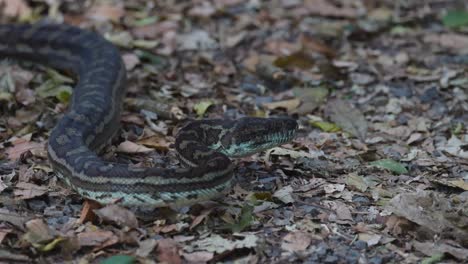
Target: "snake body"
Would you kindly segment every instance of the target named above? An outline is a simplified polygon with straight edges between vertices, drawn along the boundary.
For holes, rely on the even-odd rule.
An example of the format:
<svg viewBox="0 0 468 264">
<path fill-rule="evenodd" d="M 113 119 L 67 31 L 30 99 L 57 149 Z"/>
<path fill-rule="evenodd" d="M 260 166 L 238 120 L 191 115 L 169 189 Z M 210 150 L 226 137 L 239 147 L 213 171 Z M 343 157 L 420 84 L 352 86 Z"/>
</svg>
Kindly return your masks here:
<svg viewBox="0 0 468 264">
<path fill-rule="evenodd" d="M 60 179 L 84 197 L 105 204 L 117 202 L 125 206 L 147 206 L 156 207 L 188 204 L 215 197 L 231 186 L 233 166 L 229 157 L 244 156 L 282 144 L 293 139 L 297 126 L 296 120 L 288 118 L 255 118 L 247 117 L 236 120 L 218 119 L 209 119 L 190 122 L 179 131 L 176 137 L 175 148 L 182 162 L 188 166 L 172 169 L 152 167 L 144 168 L 106 161 L 97 154 L 118 131 L 123 98 L 125 93 L 126 73 L 125 67 L 117 48 L 97 33 L 72 26 L 60 24 L 44 24 L 26 25 L 9 24 L 0 26 L 0 57 L 10 57 L 32 61 L 72 73 L 77 79 L 69 108 L 50 133 L 47 150 L 50 163 Z"/>
</svg>

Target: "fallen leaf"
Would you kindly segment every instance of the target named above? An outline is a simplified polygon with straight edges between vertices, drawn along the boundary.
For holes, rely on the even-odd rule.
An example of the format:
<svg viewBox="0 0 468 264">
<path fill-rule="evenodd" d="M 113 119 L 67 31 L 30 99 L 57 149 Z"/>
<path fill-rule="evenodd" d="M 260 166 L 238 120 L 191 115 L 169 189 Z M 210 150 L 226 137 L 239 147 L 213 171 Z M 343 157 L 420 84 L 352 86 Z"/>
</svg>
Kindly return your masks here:
<svg viewBox="0 0 468 264">
<path fill-rule="evenodd" d="M 138 140 L 138 142 L 137 143 L 142 145 L 147 146 L 160 151 L 168 151 L 170 146 L 172 142 L 168 141 L 168 138 L 158 133 L 158 134 Z"/>
<path fill-rule="evenodd" d="M 0 221 L 3 222 L 7 222 L 19 229 L 22 230 L 25 228 L 25 224 L 28 219 L 29 218 L 25 217 L 19 215 L 15 213 L 3 208 L 0 208 Z"/>
<path fill-rule="evenodd" d="M 335 124 L 333 123 L 326 122 L 320 121 L 316 121 L 310 120 L 309 122 L 311 125 L 316 127 L 320 129 L 325 132 L 333 133 L 336 132 L 341 131 L 341 128 Z"/>
<path fill-rule="evenodd" d="M 295 200 L 294 199 L 292 196 L 293 189 L 292 186 L 286 186 L 276 191 L 273 195 L 273 196 L 281 201 L 286 204 L 293 203 L 294 203 Z"/>
<path fill-rule="evenodd" d="M 293 89 L 293 94 L 294 92 L 295 97 L 301 100 L 301 105 L 297 108 L 295 112 L 302 114 L 307 114 L 313 112 L 317 108 L 324 103 L 329 93 L 328 87 L 323 86 L 319 86 L 315 87 L 297 87 Z"/>
<path fill-rule="evenodd" d="M 93 20 L 104 22 L 102 21 L 108 21 L 119 22 L 120 19 L 125 15 L 125 11 L 122 5 L 107 3 L 101 3 L 97 2 L 100 4 L 93 5 L 88 11 L 85 16 Z"/>
<path fill-rule="evenodd" d="M 406 174 L 409 172 L 408 171 L 405 166 L 398 162 L 391 159 L 381 159 L 383 160 L 379 160 L 371 162 L 370 165 L 376 166 L 382 168 L 387 169 L 392 172 L 398 174 Z"/>
<path fill-rule="evenodd" d="M 178 246 L 177 242 L 172 239 L 168 238 L 166 238 L 157 241 L 157 258 L 160 263 L 165 263 L 178 264 L 182 263 L 182 260 L 180 255 L 179 254 Z"/>
<path fill-rule="evenodd" d="M 212 211 L 214 209 L 206 209 L 208 210 L 203 210 L 199 215 L 194 218 L 191 224 L 189 229 L 191 230 L 200 224 L 203 220 L 207 218 Z"/>
<path fill-rule="evenodd" d="M 83 207 L 80 214 L 79 223 L 83 224 L 89 221 L 90 222 L 94 222 L 95 219 L 96 221 L 96 215 L 93 210 L 97 209 L 102 207 L 98 202 L 90 200 L 85 200 Z"/>
<path fill-rule="evenodd" d="M 296 231 L 297 232 L 292 232 L 287 234 L 283 239 L 281 246 L 282 249 L 291 252 L 297 253 L 298 251 L 302 251 L 306 250 L 309 245 L 310 245 L 312 240 L 310 235 L 306 232 Z"/>
<path fill-rule="evenodd" d="M 121 143 L 120 143 L 117 149 L 118 152 L 127 153 L 145 153 L 153 151 L 153 149 L 145 147 L 145 146 L 129 141 L 125 141 Z"/>
<path fill-rule="evenodd" d="M 182 253 L 183 258 L 189 262 L 194 263 L 204 263 L 208 262 L 213 259 L 214 255 L 214 253 L 213 252 L 201 251 L 195 251 L 197 252 L 189 253 Z"/>
<path fill-rule="evenodd" d="M 461 27 L 467 25 L 468 25 L 468 11 L 464 10 L 450 10 L 442 17 L 442 21 L 445 27 L 449 27 L 454 28 Z"/>
<path fill-rule="evenodd" d="M 7 235 L 13 232 L 13 229 L 9 228 L 3 227 L 0 226 L 0 244 L 2 244 L 4 240 Z M 1 217 L 0 220 L 1 221 L 2 221 Z"/>
<path fill-rule="evenodd" d="M 346 186 L 343 184 L 326 184 L 325 186 L 324 184 L 324 189 L 325 193 L 330 194 L 337 192 L 342 192 L 345 188 Z"/>
<path fill-rule="evenodd" d="M 8 251 L 4 249 L 0 249 L 0 260 L 3 261 L 7 261 L 4 263 L 20 263 L 24 262 L 27 263 L 31 263 L 31 259 L 26 255 L 14 253 Z"/>
<path fill-rule="evenodd" d="M 212 234 L 211 236 L 195 241 L 188 245 L 184 246 L 184 250 L 188 252 L 200 251 L 204 251 L 211 252 L 219 254 L 237 249 L 246 248 L 253 248 L 257 245 L 258 237 L 252 234 L 247 234 L 243 236 L 243 239 L 229 240 L 224 238 L 217 234 Z"/>
<path fill-rule="evenodd" d="M 209 2 L 204 2 L 204 1 L 199 4 L 194 6 L 188 11 L 188 15 L 195 17 L 199 17 L 208 18 L 215 14 L 216 12 L 216 10 L 213 5 Z"/>
<path fill-rule="evenodd" d="M 313 152 L 311 151 L 310 153 L 303 151 L 297 151 L 279 147 L 275 147 L 267 151 L 265 156 L 266 156 L 267 161 L 271 155 L 284 156 L 289 156 L 293 159 L 304 158 L 313 159 L 324 155 L 322 151 Z"/>
<path fill-rule="evenodd" d="M 195 104 L 193 108 L 194 108 L 195 112 L 196 112 L 198 117 L 203 117 L 204 113 L 205 114 L 209 107 L 210 107 L 215 103 L 211 100 L 203 100 L 205 101 L 201 101 Z"/>
<path fill-rule="evenodd" d="M 42 219 L 33 219 L 25 223 L 25 225 L 27 230 L 27 232 L 23 237 L 23 239 L 27 241 L 33 245 L 33 246 L 38 247 L 40 244 L 49 242 L 50 241 L 54 238 L 54 234 L 52 232 Z"/>
<path fill-rule="evenodd" d="M 99 230 L 96 230 L 92 231 L 88 231 L 80 233 L 77 235 L 80 246 L 99 246 L 103 244 L 108 241 L 114 240 L 114 239 L 118 237 L 112 233 L 114 232 L 109 231 Z"/>
<path fill-rule="evenodd" d="M 195 30 L 189 33 L 178 35 L 177 44 L 178 42 L 178 50 L 183 51 L 192 50 L 196 50 L 200 51 L 214 49 L 218 48 L 219 45 L 216 40 L 213 39 L 207 31 L 199 30 Z"/>
<path fill-rule="evenodd" d="M 463 239 L 466 237 L 466 232 L 459 228 L 456 223 L 461 221 L 466 223 L 466 217 L 451 213 L 451 211 L 456 211 L 453 204 L 447 199 L 433 192 L 425 191 L 419 191 L 415 193 L 407 193 L 399 194 L 390 200 L 387 205 L 386 209 L 391 212 L 399 216 L 404 217 L 409 220 L 427 228 L 437 233 L 441 233 L 450 230 L 459 230 L 453 233 Z M 459 205 L 461 207 L 466 207 L 466 202 Z"/>
<path fill-rule="evenodd" d="M 133 256 L 127 255 L 116 255 L 107 258 L 100 262 L 100 264 L 134 264 L 137 259 Z"/>
<path fill-rule="evenodd" d="M 3 14 L 8 17 L 20 17 L 24 18 L 30 16 L 32 12 L 26 1 L 22 0 L 0 0 L 0 7 L 1 14 Z"/>
<path fill-rule="evenodd" d="M 452 135 L 450 139 L 447 141 L 445 145 L 441 145 L 437 147 L 439 151 L 444 151 L 452 155 L 457 156 L 463 158 L 468 158 L 468 153 L 465 149 L 468 144 L 468 135 L 463 135 L 462 140 L 459 139 L 456 135 Z"/>
<path fill-rule="evenodd" d="M 22 154 L 28 151 L 43 151 L 44 149 L 44 143 L 40 143 L 29 141 L 28 141 L 23 140 L 18 142 L 14 142 L 14 146 L 6 149 L 6 155 L 7 153 L 9 159 L 13 161 L 16 161 L 20 159 Z"/>
<path fill-rule="evenodd" d="M 353 108 L 346 102 L 336 99 L 338 100 L 333 100 L 328 103 L 326 108 L 326 112 L 332 121 L 348 132 L 357 137 L 363 141 L 365 141 L 367 134 L 368 125 L 366 120 L 362 113 L 357 109 Z"/>
<path fill-rule="evenodd" d="M 419 242 L 413 239 L 412 243 L 416 250 L 422 252 L 426 255 L 431 256 L 434 254 L 441 253 L 445 253 L 449 254 L 458 259 L 461 261 L 464 261 L 468 259 L 468 249 L 466 248 L 458 248 L 443 242 L 444 241 L 434 242 Z"/>
<path fill-rule="evenodd" d="M 155 239 L 147 239 L 139 242 L 139 247 L 136 252 L 135 254 L 140 257 L 144 258 L 148 257 L 155 248 L 158 243 Z"/>
<path fill-rule="evenodd" d="M 242 207 L 242 208 L 241 212 L 236 222 L 229 224 L 225 225 L 224 228 L 229 229 L 230 229 L 232 233 L 236 233 L 241 232 L 245 229 L 251 225 L 254 219 L 253 214 L 253 206 L 246 204 Z"/>
<path fill-rule="evenodd" d="M 358 235 L 358 239 L 362 241 L 366 242 L 369 247 L 377 245 L 380 241 L 382 237 L 382 236 L 377 234 L 363 233 L 359 233 Z"/>
<path fill-rule="evenodd" d="M 336 6 L 332 2 L 325 0 L 305 0 L 304 5 L 311 14 L 319 15 L 324 16 L 338 17 L 351 18 L 355 18 L 359 16 L 359 11 L 353 8 L 349 5 L 341 7 Z"/>
<path fill-rule="evenodd" d="M 264 107 L 270 110 L 273 110 L 278 108 L 282 108 L 288 111 L 289 112 L 297 108 L 298 108 L 301 103 L 302 102 L 298 99 L 288 99 L 290 100 L 276 101 L 278 102 L 266 103 L 262 104 Z"/>
<path fill-rule="evenodd" d="M 100 209 L 94 210 L 97 216 L 101 218 L 104 221 L 115 223 L 122 227 L 126 226 L 132 228 L 138 228 L 138 220 L 133 212 L 117 205 L 108 205 Z"/>
<path fill-rule="evenodd" d="M 468 37 L 465 35 L 453 33 L 447 33 L 443 34 L 427 34 L 423 39 L 424 42 L 427 43 L 439 45 L 443 47 L 447 48 L 460 53 L 464 53 L 468 48 Z"/>
<path fill-rule="evenodd" d="M 276 58 L 273 63 L 276 67 L 287 69 L 292 69 L 296 68 L 304 70 L 307 70 L 315 66 L 314 60 L 311 57 L 306 54 L 302 52 L 297 52 L 289 55 Z"/>
<path fill-rule="evenodd" d="M 14 194 L 16 198 L 24 200 L 33 198 L 41 196 L 47 193 L 48 188 L 45 186 L 39 186 L 35 184 L 23 182 L 21 182 L 16 185 L 14 190 Z"/>
<path fill-rule="evenodd" d="M 123 55 L 122 58 L 124 62 L 126 70 L 129 71 L 133 70 L 140 62 L 140 61 L 139 57 L 132 53 L 127 53 Z"/>
<path fill-rule="evenodd" d="M 349 173 L 346 179 L 346 184 L 349 186 L 347 187 L 351 186 L 358 190 L 362 192 L 365 192 L 368 188 L 369 187 L 366 182 L 364 178 L 364 177 L 361 176 L 354 173 Z"/>
</svg>

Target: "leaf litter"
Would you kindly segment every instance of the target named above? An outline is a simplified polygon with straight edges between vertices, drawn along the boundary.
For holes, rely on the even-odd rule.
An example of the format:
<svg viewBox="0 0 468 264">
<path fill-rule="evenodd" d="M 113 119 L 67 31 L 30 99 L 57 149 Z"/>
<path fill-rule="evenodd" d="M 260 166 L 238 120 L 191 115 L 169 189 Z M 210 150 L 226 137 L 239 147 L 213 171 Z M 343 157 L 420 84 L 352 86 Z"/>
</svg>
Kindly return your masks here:
<svg viewBox="0 0 468 264">
<path fill-rule="evenodd" d="M 159 1 L 117 0 L 86 4 L 48 1 L 0 0 L 0 23 L 48 20 L 68 23 L 98 31 L 121 49 L 129 79 L 120 135 L 103 154 L 106 159 L 143 166 L 175 167 L 179 165 L 171 146 L 177 130 L 187 118 L 235 118 L 243 116 L 292 116 L 300 121 L 298 137 L 290 144 L 236 161 L 234 188 L 219 199 L 183 208 L 148 211 L 110 205 L 103 207 L 81 198 L 62 185 L 50 168 L 44 147 L 50 131 L 69 104 L 74 80 L 66 73 L 12 60 L 0 63 L 0 216 L 0 262 L 31 261 L 39 257 L 47 262 L 154 263 L 220 263 L 234 261 L 253 263 L 417 263 L 459 263 L 467 258 L 467 183 L 468 179 L 466 114 L 468 85 L 466 49 L 467 10 L 448 2 L 442 6 L 409 1 L 401 5 L 386 0 L 377 5 L 364 1 L 326 1 L 320 0 L 248 1 L 238 0 L 179 2 L 168 5 Z"/>
</svg>

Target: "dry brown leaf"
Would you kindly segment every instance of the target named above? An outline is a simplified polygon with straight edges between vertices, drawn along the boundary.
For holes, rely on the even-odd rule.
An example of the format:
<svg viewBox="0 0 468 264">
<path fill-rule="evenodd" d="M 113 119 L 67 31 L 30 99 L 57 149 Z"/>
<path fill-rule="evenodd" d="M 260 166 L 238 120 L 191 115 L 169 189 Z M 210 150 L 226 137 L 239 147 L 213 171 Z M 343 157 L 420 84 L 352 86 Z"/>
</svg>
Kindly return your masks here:
<svg viewBox="0 0 468 264">
<path fill-rule="evenodd" d="M 96 219 L 96 215 L 93 210 L 100 208 L 101 208 L 101 206 L 98 202 L 90 200 L 85 200 L 83 207 L 81 211 L 79 220 L 78 222 L 82 224 L 88 222 L 94 222 Z"/>
<path fill-rule="evenodd" d="M 105 242 L 114 240 L 117 236 L 112 233 L 114 232 L 102 230 L 95 230 L 93 231 L 88 231 L 80 233 L 77 235 L 80 246 L 99 246 L 105 243 Z"/>
<path fill-rule="evenodd" d="M 181 257 L 178 252 L 179 252 L 178 247 L 179 249 L 177 242 L 172 239 L 165 238 L 167 239 L 162 239 L 157 241 L 157 257 L 159 262 L 164 263 L 178 264 L 182 263 L 182 261 Z"/>
<path fill-rule="evenodd" d="M 193 220 L 189 228 L 191 230 L 195 227 L 199 225 L 203 220 L 207 218 L 207 216 L 211 213 L 213 209 L 211 208 L 212 209 L 203 210 L 200 215 L 196 216 Z"/>
<path fill-rule="evenodd" d="M 265 51 L 267 51 L 277 56 L 288 56 L 301 50 L 301 43 L 296 41 L 294 42 L 290 42 L 278 40 L 271 40 L 266 42 Z"/>
<path fill-rule="evenodd" d="M 194 6 L 188 11 L 188 15 L 192 16 L 197 17 L 209 18 L 210 17 L 216 13 L 216 10 L 210 2 L 206 1 L 202 1 L 199 5 Z"/>
<path fill-rule="evenodd" d="M 13 232 L 13 229 L 4 227 L 0 227 L 0 243 L 1 245 L 6 236 L 12 232 Z"/>
<path fill-rule="evenodd" d="M 463 231 L 454 224 L 454 218 L 449 216 L 449 212 L 453 209 L 450 200 L 449 200 L 434 192 L 426 191 L 419 191 L 415 193 L 407 193 L 399 194 L 390 200 L 386 209 L 399 216 L 404 217 L 409 220 L 427 228 L 435 232 L 440 233 L 449 230 L 459 230 L 462 235 Z M 464 216 L 458 216 L 461 218 Z"/>
<path fill-rule="evenodd" d="M 355 18 L 359 16 L 359 10 L 355 9 L 348 6 L 338 7 L 333 4 L 333 2 L 325 0 L 305 0 L 304 5 L 312 15 L 313 14 L 324 16 L 338 17 L 351 18 Z"/>
<path fill-rule="evenodd" d="M 196 251 L 198 252 L 188 253 L 182 253 L 182 255 L 184 258 L 186 260 L 191 263 L 204 263 L 208 262 L 213 259 L 214 255 L 214 253 L 206 251 Z"/>
<path fill-rule="evenodd" d="M 297 232 L 292 232 L 287 234 L 283 239 L 281 246 L 282 249 L 291 252 L 303 251 L 307 249 L 307 248 L 310 244 L 312 240 L 310 235 L 306 232 L 296 231 Z"/>
<path fill-rule="evenodd" d="M 367 122 L 365 118 L 361 112 L 357 109 L 350 106 L 347 102 L 340 100 L 333 100 L 328 102 L 326 109 L 326 112 L 330 119 L 342 128 L 357 137 L 363 141 L 366 139 L 368 126 Z"/>
<path fill-rule="evenodd" d="M 145 153 L 153 151 L 152 149 L 146 147 L 135 143 L 130 141 L 124 141 L 118 146 L 117 150 L 118 152 L 127 153 Z"/>
<path fill-rule="evenodd" d="M 95 214 L 101 218 L 104 221 L 115 223 L 122 227 L 126 226 L 132 228 L 138 228 L 138 220 L 133 212 L 117 205 L 107 205 L 106 207 L 96 210 L 94 210 Z"/>
<path fill-rule="evenodd" d="M 133 114 L 123 114 L 121 118 L 121 122 L 129 123 L 134 124 L 141 126 L 144 126 L 145 122 L 141 115 Z"/>
<path fill-rule="evenodd" d="M 133 69 L 140 63 L 140 59 L 135 54 L 131 53 L 127 53 L 123 55 L 122 58 L 124 62 L 126 70 L 129 71 Z"/>
<path fill-rule="evenodd" d="M 441 253 L 447 253 L 457 258 L 462 261 L 466 261 L 468 258 L 468 249 L 466 248 L 459 248 L 449 244 L 442 241 L 437 242 L 435 243 L 431 241 L 432 242 L 419 242 L 414 240 L 412 243 L 416 250 L 417 250 L 424 253 L 425 255 L 429 256 L 433 256 L 434 254 Z"/>
<path fill-rule="evenodd" d="M 15 197 L 19 199 L 29 199 L 40 196 L 44 195 L 47 191 L 49 189 L 45 186 L 40 186 L 35 184 L 24 182 L 20 182 L 15 186 L 14 193 Z"/>
<path fill-rule="evenodd" d="M 367 243 L 368 246 L 370 247 L 374 246 L 378 244 L 382 238 L 382 236 L 377 234 L 367 233 L 359 233 L 358 235 L 358 239 Z"/>
<path fill-rule="evenodd" d="M 300 40 L 302 44 L 302 48 L 304 52 L 308 54 L 312 51 L 317 52 L 323 54 L 328 57 L 331 58 L 335 57 L 335 51 L 328 46 L 322 43 L 318 40 L 308 35 L 304 34 L 302 34 Z"/>
<path fill-rule="evenodd" d="M 159 134 L 155 134 L 155 135 L 145 138 L 138 140 L 138 143 L 143 145 L 148 146 L 157 150 L 162 151 L 168 151 L 171 144 L 167 139 L 166 137 Z"/>
<path fill-rule="evenodd" d="M 14 145 L 13 147 L 7 148 L 6 152 L 8 156 L 9 159 L 13 161 L 19 160 L 22 154 L 28 151 L 32 151 L 39 152 L 44 151 L 44 143 L 39 143 L 30 141 L 22 140 L 20 139 L 13 143 Z"/>
<path fill-rule="evenodd" d="M 156 23 L 138 27 L 132 29 L 133 34 L 138 38 L 150 39 L 154 39 L 164 35 L 167 34 L 169 35 L 177 30 L 179 26 L 176 21 L 168 20 L 164 20 L 166 21 L 159 21 Z M 165 42 L 164 38 L 160 41 Z"/>
<path fill-rule="evenodd" d="M 292 99 L 281 101 L 269 103 L 264 103 L 263 106 L 268 109 L 271 110 L 279 108 L 281 108 L 285 109 L 289 112 L 298 108 L 301 103 L 301 100 L 296 98 L 294 99 Z"/>
<path fill-rule="evenodd" d="M 52 231 L 42 219 L 33 219 L 29 221 L 25 224 L 25 225 L 28 231 L 23 238 L 27 241 L 32 244 L 48 242 L 54 238 L 54 235 Z"/>
<path fill-rule="evenodd" d="M 443 47 L 448 48 L 461 53 L 467 51 L 468 49 L 468 36 L 460 34 L 452 33 L 447 33 L 445 34 L 429 34 L 424 37 L 424 42 L 439 45 Z"/>
<path fill-rule="evenodd" d="M 22 230 L 24 229 L 24 225 L 28 219 L 29 218 L 21 216 L 15 213 L 3 208 L 0 208 L 0 222 L 7 222 L 19 229 Z"/>
<path fill-rule="evenodd" d="M 154 239 L 147 239 L 139 242 L 139 247 L 136 252 L 135 254 L 140 257 L 145 258 L 149 256 L 155 248 L 157 244 L 157 241 Z"/>
<path fill-rule="evenodd" d="M 8 17 L 27 17 L 31 14 L 31 10 L 26 1 L 22 0 L 0 0 L 0 14 L 3 14 Z"/>
<path fill-rule="evenodd" d="M 387 232 L 391 234 L 396 235 L 406 234 L 408 231 L 413 229 L 415 224 L 411 222 L 407 219 L 403 217 L 400 217 L 395 215 L 391 215 L 387 220 L 385 223 L 385 232 Z"/>
<path fill-rule="evenodd" d="M 36 99 L 35 93 L 34 90 L 25 88 L 23 89 L 19 89 L 18 92 L 15 93 L 15 97 L 17 101 L 26 106 L 35 103 Z"/>
<path fill-rule="evenodd" d="M 117 22 L 125 15 L 125 11 L 122 5 L 111 4 L 101 3 L 102 4 L 97 4 L 91 7 L 86 14 L 86 17 L 97 21 L 109 21 Z"/>
</svg>

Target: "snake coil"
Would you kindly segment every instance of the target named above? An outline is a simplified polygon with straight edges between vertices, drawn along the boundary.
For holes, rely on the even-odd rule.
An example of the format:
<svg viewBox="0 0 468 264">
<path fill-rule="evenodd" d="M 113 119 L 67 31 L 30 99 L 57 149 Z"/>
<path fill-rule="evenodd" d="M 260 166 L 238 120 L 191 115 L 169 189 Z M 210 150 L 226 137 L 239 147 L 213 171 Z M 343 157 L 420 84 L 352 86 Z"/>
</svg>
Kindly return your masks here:
<svg viewBox="0 0 468 264">
<path fill-rule="evenodd" d="M 229 158 L 247 155 L 276 146 L 291 140 L 296 132 L 297 124 L 295 120 L 287 118 L 242 118 L 237 120 L 209 119 L 191 122 L 181 129 L 176 137 L 175 148 L 180 158 L 189 167 L 176 169 L 150 168 L 139 168 L 129 165 L 105 161 L 96 154 L 118 131 L 123 98 L 125 93 L 126 70 L 117 48 L 98 34 L 75 27 L 61 24 L 44 24 L 26 25 L 9 24 L 0 26 L 0 56 L 17 58 L 44 64 L 57 69 L 71 72 L 78 80 L 74 90 L 68 112 L 64 114 L 50 134 L 48 144 L 48 155 L 52 166 L 58 177 L 84 197 L 106 204 L 116 202 L 126 206 L 149 206 L 154 207 L 189 204 L 219 195 L 231 186 L 233 165 Z"/>
</svg>

